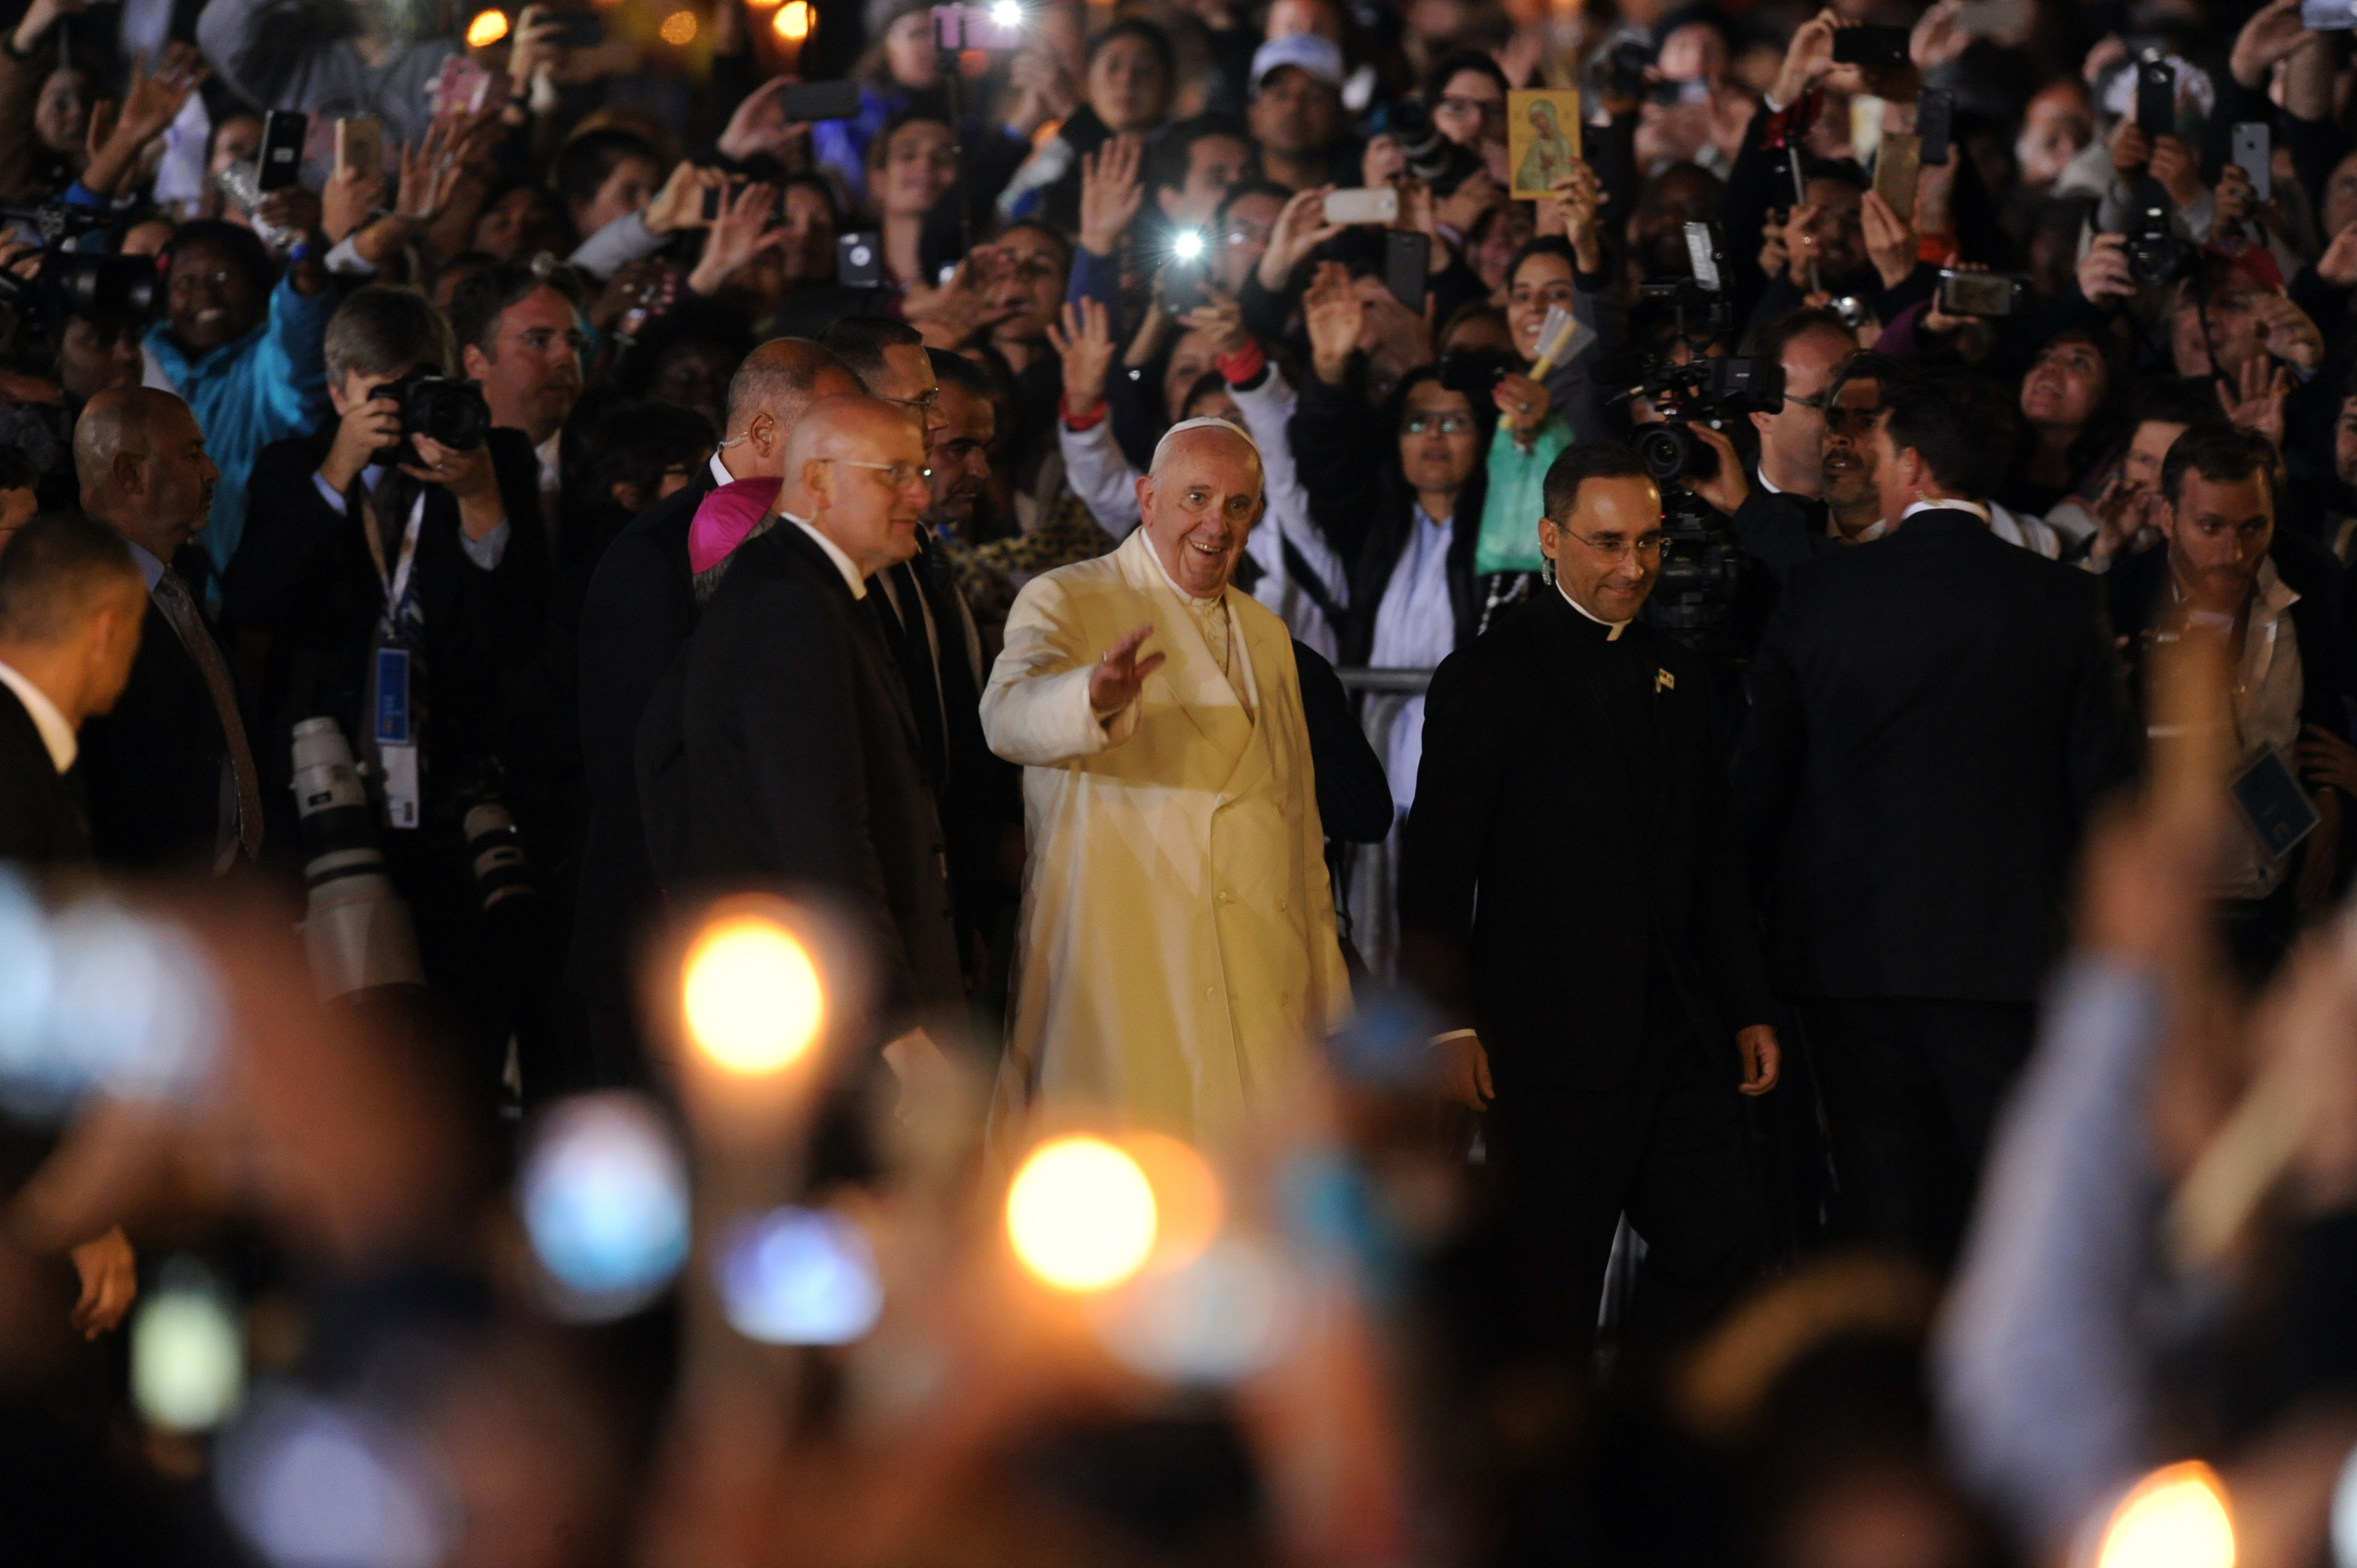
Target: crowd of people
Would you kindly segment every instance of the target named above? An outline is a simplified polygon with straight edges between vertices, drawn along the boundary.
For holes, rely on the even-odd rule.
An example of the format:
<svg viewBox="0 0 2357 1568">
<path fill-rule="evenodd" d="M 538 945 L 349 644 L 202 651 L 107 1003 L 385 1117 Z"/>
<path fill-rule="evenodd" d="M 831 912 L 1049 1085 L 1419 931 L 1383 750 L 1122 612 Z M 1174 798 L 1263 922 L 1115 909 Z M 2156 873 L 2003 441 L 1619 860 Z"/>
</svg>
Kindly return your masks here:
<svg viewBox="0 0 2357 1568">
<path fill-rule="evenodd" d="M 414 0 L 30 0 L 0 41 L 0 1486 L 27 1561 L 110 1563 L 1755 1562 L 1771 1568 L 2357 1564 L 2357 20 L 2316 0 L 1837 0 L 1833 4 L 1123 0 L 1118 4 L 621 0 L 452 9 Z"/>
</svg>

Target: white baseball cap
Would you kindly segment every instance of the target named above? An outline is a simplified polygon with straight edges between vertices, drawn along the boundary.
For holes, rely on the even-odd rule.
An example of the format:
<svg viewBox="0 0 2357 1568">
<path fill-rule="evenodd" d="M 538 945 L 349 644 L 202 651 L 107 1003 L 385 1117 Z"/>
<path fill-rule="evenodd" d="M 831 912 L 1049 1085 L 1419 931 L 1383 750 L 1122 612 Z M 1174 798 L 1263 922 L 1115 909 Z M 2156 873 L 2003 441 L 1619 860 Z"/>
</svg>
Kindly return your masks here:
<svg viewBox="0 0 2357 1568">
<path fill-rule="evenodd" d="M 1301 33 L 1283 36 L 1263 43 L 1255 52 L 1251 70 L 1250 84 L 1253 95 L 1256 97 L 1267 77 L 1279 68 L 1293 67 L 1339 91 L 1344 81 L 1344 61 L 1340 47 L 1319 34 Z"/>
</svg>

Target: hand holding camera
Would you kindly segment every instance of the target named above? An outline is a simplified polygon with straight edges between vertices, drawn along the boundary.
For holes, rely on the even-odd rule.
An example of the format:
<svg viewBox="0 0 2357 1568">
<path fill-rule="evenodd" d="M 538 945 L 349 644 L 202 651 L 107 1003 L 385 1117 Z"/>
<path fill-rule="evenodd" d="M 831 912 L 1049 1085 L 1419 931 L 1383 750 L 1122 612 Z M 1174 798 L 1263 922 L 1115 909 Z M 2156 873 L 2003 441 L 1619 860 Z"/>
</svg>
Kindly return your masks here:
<svg viewBox="0 0 2357 1568">
<path fill-rule="evenodd" d="M 2106 300 L 2133 298 L 2138 285 L 2132 275 L 2126 248 L 2126 236 L 2115 233 L 2098 233 L 2077 266 L 2077 281 L 2081 293 L 2090 303 L 2100 304 Z M 2357 266 L 2357 247 L 2352 247 L 2352 264 Z"/>
<path fill-rule="evenodd" d="M 479 442 L 468 448 L 447 446 L 421 433 L 411 436 L 418 462 L 400 465 L 402 472 L 418 480 L 446 489 L 460 504 L 462 528 L 470 539 L 480 540 L 505 520 L 489 446 Z"/>
</svg>

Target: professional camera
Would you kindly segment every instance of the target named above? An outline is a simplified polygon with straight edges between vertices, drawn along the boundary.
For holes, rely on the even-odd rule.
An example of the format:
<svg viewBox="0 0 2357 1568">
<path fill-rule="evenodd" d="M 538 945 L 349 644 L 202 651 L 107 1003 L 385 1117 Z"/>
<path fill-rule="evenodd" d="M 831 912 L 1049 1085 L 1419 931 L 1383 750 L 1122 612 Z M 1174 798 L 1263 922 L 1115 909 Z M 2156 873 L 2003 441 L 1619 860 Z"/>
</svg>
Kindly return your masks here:
<svg viewBox="0 0 2357 1568">
<path fill-rule="evenodd" d="M 467 811 L 461 823 L 477 891 L 485 913 L 511 899 L 535 899 L 539 894 L 513 814 L 502 801 L 487 798 Z"/>
<path fill-rule="evenodd" d="M 2131 280 L 2140 288 L 2162 287 L 2190 271 L 2195 249 L 2175 233 L 2170 218 L 2171 207 L 2164 197 L 2147 195 L 2138 205 L 2138 212 L 2129 234 L 2126 251 Z"/>
<path fill-rule="evenodd" d="M 376 839 L 371 806 L 346 740 L 335 718 L 323 716 L 299 721 L 293 729 L 293 781 L 308 896 L 303 935 L 316 988 L 324 999 L 395 984 L 423 985 L 424 978 L 408 906 L 393 891 Z"/>
<path fill-rule="evenodd" d="M 483 393 L 474 383 L 438 374 L 420 365 L 399 379 L 371 389 L 371 400 L 391 398 L 401 407 L 402 442 L 393 449 L 395 462 L 416 463 L 413 438 L 421 435 L 456 451 L 470 451 L 483 445 L 493 421 Z"/>
<path fill-rule="evenodd" d="M 1665 423 L 1641 427 L 1632 444 L 1657 481 L 1665 484 L 1687 477 L 1708 478 L 1717 474 L 1717 457 L 1713 448 L 1692 434 L 1689 426 L 1697 418 L 1715 423 L 1726 415 L 1753 412 L 1775 413 L 1782 407 L 1782 368 L 1774 360 L 1708 357 L 1680 365 L 1657 358 L 1647 365 L 1640 394 L 1664 416 Z"/>
<path fill-rule="evenodd" d="M 1426 183 L 1437 199 L 1453 194 L 1465 179 L 1485 167 L 1480 153 L 1450 140 L 1431 120 L 1428 107 L 1414 100 L 1403 100 L 1385 111 L 1384 129 L 1399 142 L 1411 176 Z"/>
<path fill-rule="evenodd" d="M 53 340 L 60 336 L 67 317 L 79 317 L 106 327 L 144 326 L 156 317 L 163 293 L 160 267 L 156 258 L 79 252 L 64 248 L 68 241 L 105 227 L 112 214 L 58 202 L 32 208 L 0 207 L 0 219 L 32 229 L 43 241 L 37 274 L 28 279 L 0 272 L 0 300 L 16 309 L 20 318 L 31 318 L 42 335 Z"/>
</svg>

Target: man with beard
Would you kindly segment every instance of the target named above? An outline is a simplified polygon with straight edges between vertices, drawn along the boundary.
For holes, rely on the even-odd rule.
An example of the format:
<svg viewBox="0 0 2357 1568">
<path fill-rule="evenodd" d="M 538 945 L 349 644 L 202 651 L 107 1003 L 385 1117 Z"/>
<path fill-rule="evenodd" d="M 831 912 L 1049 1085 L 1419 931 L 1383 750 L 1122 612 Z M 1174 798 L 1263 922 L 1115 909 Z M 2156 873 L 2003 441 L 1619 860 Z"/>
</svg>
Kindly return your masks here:
<svg viewBox="0 0 2357 1568">
<path fill-rule="evenodd" d="M 2265 436 L 2213 420 L 2187 428 L 2169 448 L 2159 484 L 2165 505 L 2157 514 L 2167 545 L 2122 561 L 2104 579 L 2111 616 L 2130 661 L 2134 696 L 2143 699 L 2147 650 L 2172 635 L 2215 637 L 2224 645 L 2235 673 L 2228 693 L 2239 750 L 2229 765 L 2236 779 L 2276 753 L 2287 761 L 2309 726 L 2342 734 L 2341 634 L 2330 598 L 2303 591 L 2278 567 L 2276 499 L 2284 485 L 2280 457 Z M 2303 915 L 2330 890 L 2344 802 L 2335 789 L 2312 792 L 2321 824 L 2297 846 L 2269 846 L 2247 823 L 2233 832 L 2222 854 L 2214 886 L 2231 950 L 2246 979 L 2258 983 L 2282 956 Z"/>
<path fill-rule="evenodd" d="M 1878 490 L 1876 438 L 1887 393 L 1904 375 L 1901 366 L 1886 356 L 1867 349 L 1849 355 L 1835 366 L 1824 387 L 1824 438 L 1822 463 L 1822 495 L 1827 510 L 1826 532 L 1835 542 L 1849 544 L 1867 543 L 1888 531 Z"/>
<path fill-rule="evenodd" d="M 1787 314 L 1755 335 L 1746 347 L 1750 357 L 1778 361 L 1784 376 L 1782 405 L 1776 413 L 1754 412 L 1748 417 L 1760 436 L 1759 456 L 1748 474 L 1727 437 L 1698 424 L 1689 427 L 1720 452 L 1716 474 L 1688 483 L 1693 492 L 1727 516 L 1738 541 L 1781 582 L 1791 569 L 1825 549 L 1827 534 L 1824 464 L 1827 430 L 1828 389 L 1835 368 L 1855 350 L 1855 337 L 1830 310 L 1804 309 Z"/>
</svg>

